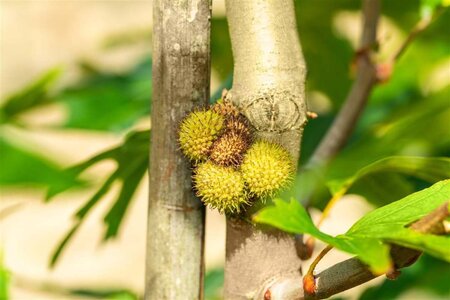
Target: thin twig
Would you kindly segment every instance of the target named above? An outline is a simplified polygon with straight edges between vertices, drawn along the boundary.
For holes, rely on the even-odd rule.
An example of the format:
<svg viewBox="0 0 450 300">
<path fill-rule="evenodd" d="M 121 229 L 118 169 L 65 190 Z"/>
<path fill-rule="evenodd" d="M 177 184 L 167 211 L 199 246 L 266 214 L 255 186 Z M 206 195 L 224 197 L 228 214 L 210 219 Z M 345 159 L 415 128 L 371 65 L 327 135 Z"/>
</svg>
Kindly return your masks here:
<svg viewBox="0 0 450 300">
<path fill-rule="evenodd" d="M 379 0 L 366 0 L 363 4 L 364 25 L 361 40 L 360 50 L 356 51 L 356 63 L 358 68 L 356 78 L 348 95 L 341 109 L 324 137 L 310 159 L 310 164 L 325 164 L 335 156 L 345 144 L 353 131 L 354 127 L 362 112 L 371 91 L 378 81 L 376 66 L 370 59 L 370 50 L 376 43 L 376 32 L 378 20 L 380 12 L 380 5 Z M 400 46 L 398 50 L 394 52 L 392 56 L 384 65 L 388 64 L 392 67 L 400 58 L 406 50 L 419 34 L 429 27 L 440 15 L 442 11 L 438 10 L 431 16 L 420 20 L 412 29 L 405 40 Z"/>
<path fill-rule="evenodd" d="M 401 56 L 416 37 L 422 32 L 440 15 L 440 11 L 436 11 L 432 16 L 421 19 L 414 27 L 410 32 L 405 40 L 401 45 L 397 51 L 395 52 L 390 60 L 391 62 L 395 62 L 398 61 Z"/>
<path fill-rule="evenodd" d="M 306 274 L 304 275 L 314 275 L 314 271 L 317 265 L 326 254 L 332 249 L 333 249 L 333 246 L 329 245 L 327 245 L 327 247 L 322 250 L 319 254 L 314 260 L 311 264 Z"/>
<path fill-rule="evenodd" d="M 324 137 L 310 159 L 310 164 L 323 164 L 327 162 L 337 154 L 340 149 L 344 146 L 352 132 L 358 119 L 361 114 L 373 87 L 377 83 L 376 72 L 376 68 L 370 57 L 372 47 L 376 44 L 377 26 L 380 13 L 380 0 L 365 0 L 362 7 L 364 19 L 363 32 L 361 38 L 360 49 L 365 49 L 358 52 L 356 59 L 357 69 L 356 78 L 346 99 L 341 109 Z"/>
<path fill-rule="evenodd" d="M 307 272 L 303 278 L 303 287 L 305 294 L 311 295 L 315 295 L 316 289 L 314 273 L 315 268 L 320 261 L 333 247 L 334 246 L 329 245 L 325 248 L 324 248 L 314 260 L 311 264 Z"/>
<path fill-rule="evenodd" d="M 356 78 L 346 99 L 341 109 L 317 148 L 316 149 L 305 168 L 317 168 L 321 165 L 325 164 L 333 157 L 337 154 L 340 149 L 344 146 L 352 132 L 358 119 L 362 112 L 371 90 L 377 81 L 376 76 L 376 68 L 370 57 L 371 48 L 376 44 L 377 28 L 380 11 L 380 0 L 365 0 L 363 3 L 363 29 L 361 37 L 360 48 L 356 57 L 357 72 Z M 301 251 L 308 246 L 297 236 L 295 244 L 298 253 L 312 253 L 312 251 Z M 309 206 L 310 196 L 303 202 L 305 206 Z M 310 245 L 314 245 L 313 239 L 310 239 Z M 309 258 L 306 254 L 301 259 Z"/>
</svg>

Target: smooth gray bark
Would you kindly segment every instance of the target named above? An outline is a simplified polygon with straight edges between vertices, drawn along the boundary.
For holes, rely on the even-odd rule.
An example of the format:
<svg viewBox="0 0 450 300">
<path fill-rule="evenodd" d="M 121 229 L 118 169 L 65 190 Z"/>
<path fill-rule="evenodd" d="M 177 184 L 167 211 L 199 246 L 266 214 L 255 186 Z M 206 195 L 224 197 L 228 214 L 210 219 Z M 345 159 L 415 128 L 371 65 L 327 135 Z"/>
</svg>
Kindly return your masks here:
<svg viewBox="0 0 450 300">
<path fill-rule="evenodd" d="M 254 0 L 250 1 L 234 0 L 227 0 L 226 5 L 234 58 L 234 71 L 233 86 L 227 96 L 247 117 L 256 129 L 257 138 L 273 141 L 283 145 L 297 162 L 300 152 L 300 144 L 303 127 L 306 123 L 305 80 L 306 69 L 299 42 L 292 0 Z M 277 230 L 264 230 L 238 218 L 227 218 L 227 231 L 225 278 L 225 299 L 262 299 L 265 287 L 281 275 L 300 282 L 300 271 L 301 261 L 297 255 L 292 236 Z"/>
<path fill-rule="evenodd" d="M 177 143 L 177 127 L 183 117 L 196 106 L 206 105 L 209 97 L 210 63 L 210 28 L 211 6 L 210 0 L 154 0 L 153 57 L 152 139 L 150 161 L 150 190 L 149 197 L 145 299 L 161 300 L 166 299 L 201 299 L 203 286 L 204 207 L 194 195 L 191 186 L 191 171 L 188 161 L 182 156 Z"/>
</svg>

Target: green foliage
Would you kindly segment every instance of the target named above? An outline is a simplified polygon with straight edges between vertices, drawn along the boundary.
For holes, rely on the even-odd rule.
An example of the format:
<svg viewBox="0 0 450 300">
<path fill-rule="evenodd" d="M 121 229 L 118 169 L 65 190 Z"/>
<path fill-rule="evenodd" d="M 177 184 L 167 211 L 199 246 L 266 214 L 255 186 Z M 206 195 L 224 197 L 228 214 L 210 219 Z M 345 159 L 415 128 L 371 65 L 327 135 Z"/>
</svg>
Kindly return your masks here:
<svg viewBox="0 0 450 300">
<path fill-rule="evenodd" d="M 0 181 L 0 185 L 5 186 L 18 186 L 45 187 L 50 185 L 52 189 L 60 190 L 83 185 L 83 181 L 78 179 L 72 174 L 62 172 L 62 168 L 47 158 L 35 153 L 30 149 L 22 147 L 17 145 L 4 135 L 0 135 L 1 162 Z"/>
<path fill-rule="evenodd" d="M 212 39 L 211 46 L 211 58 L 213 65 L 214 70 L 217 72 L 221 80 L 225 80 L 232 72 L 233 64 L 233 60 L 231 48 L 231 43 L 229 34 L 228 25 L 226 18 L 220 17 L 222 18 L 215 18 L 211 19 L 211 35 Z"/>
<path fill-rule="evenodd" d="M 332 194 L 344 193 L 355 183 L 362 178 L 370 176 L 375 173 L 387 172 L 389 173 L 393 172 L 407 174 L 431 182 L 436 182 L 445 179 L 450 178 L 450 158 L 420 157 L 411 157 L 395 156 L 381 159 L 359 170 L 353 175 L 349 177 L 341 177 L 343 172 L 338 172 L 337 174 L 329 173 L 328 176 L 327 184 Z"/>
<path fill-rule="evenodd" d="M 391 264 L 389 256 L 388 243 L 393 243 L 425 252 L 450 262 L 450 237 L 418 233 L 406 227 L 415 221 L 428 214 L 450 198 L 450 179 L 438 183 L 429 188 L 410 195 L 400 200 L 372 211 L 358 221 L 344 234 L 333 237 L 322 232 L 316 228 L 305 209 L 296 201 L 292 199 L 289 203 L 279 199 L 274 200 L 275 206 L 265 208 L 254 217 L 255 221 L 271 225 L 291 233 L 307 233 L 339 249 L 355 255 L 370 266 L 374 273 L 383 273 L 387 271 Z"/>
<path fill-rule="evenodd" d="M 0 124 L 27 125 L 18 121 L 21 115 L 34 109 L 52 103 L 56 103 L 67 107 L 68 117 L 59 127 L 68 128 L 78 128 L 91 130 L 114 131 L 123 131 L 137 122 L 139 118 L 149 114 L 152 90 L 151 80 L 151 59 L 147 58 L 139 63 L 132 69 L 119 74 L 99 70 L 85 61 L 79 65 L 86 75 L 78 82 L 62 90 L 56 91 L 55 84 L 61 73 L 60 69 L 53 69 L 45 73 L 35 81 L 21 90 L 4 100 L 0 110 Z"/>
<path fill-rule="evenodd" d="M 421 5 L 420 10 L 422 18 L 429 18 L 438 8 L 448 6 L 450 5 L 450 1 L 446 0 L 421 0 Z"/>
<path fill-rule="evenodd" d="M 115 300 L 137 300 L 140 298 L 136 294 L 128 290 L 112 288 L 113 289 L 77 289 L 69 290 L 69 294 L 76 296 L 85 298 L 90 299 Z"/>
<path fill-rule="evenodd" d="M 390 115 L 383 116 L 383 121 L 376 122 L 367 129 L 361 131 L 365 134 L 356 133 L 349 146 L 342 150 L 327 167 L 321 170 L 314 170 L 312 176 L 319 186 L 327 186 L 331 188 L 331 193 L 336 193 L 344 182 L 355 184 L 350 191 L 364 196 L 375 205 L 385 204 L 402 197 L 423 186 L 416 181 L 412 181 L 410 176 L 420 178 L 430 183 L 449 177 L 448 168 L 448 158 L 431 158 L 435 156 L 448 156 L 450 152 L 450 136 L 447 123 L 450 118 L 450 108 L 447 103 L 450 96 L 450 86 L 438 92 L 411 104 L 402 105 L 395 109 L 390 109 Z M 330 197 L 323 187 L 315 191 L 307 192 L 311 187 L 311 170 L 305 169 L 300 173 L 295 184 L 294 194 L 289 195 L 301 199 L 305 199 L 305 194 L 313 199 L 313 204 L 318 207 L 323 207 L 323 203 Z M 389 183 L 384 174 L 395 181 Z M 400 160 L 394 156 L 403 156 Z M 350 179 L 355 176 L 356 182 Z M 368 110 L 374 107 L 369 105 Z M 407 158 L 404 154 L 412 156 Z M 400 197 L 393 198 L 396 195 Z"/>
<path fill-rule="evenodd" d="M 138 186 L 148 169 L 148 151 L 149 147 L 150 131 L 145 131 L 131 132 L 126 138 L 123 144 L 99 154 L 88 160 L 66 170 L 66 173 L 80 176 L 87 169 L 104 160 L 114 160 L 118 167 L 108 177 L 103 184 L 91 198 L 79 209 L 75 215 L 76 222 L 73 227 L 68 233 L 55 250 L 50 263 L 51 267 L 55 265 L 63 250 L 68 243 L 77 231 L 88 214 L 94 207 L 110 189 L 114 182 L 118 182 L 122 185 L 113 205 L 105 216 L 104 221 L 106 229 L 104 241 L 114 237 L 118 234 L 119 228 L 131 200 Z M 54 190 L 49 189 L 47 200 L 64 190 L 61 189 Z"/>
<path fill-rule="evenodd" d="M 23 89 L 8 97 L 4 100 L 0 108 L 0 125 L 9 122 L 15 122 L 18 115 L 35 107 L 46 104 L 52 101 L 50 90 L 58 78 L 61 72 L 59 69 L 51 69 L 36 80 L 25 87 Z"/>
<path fill-rule="evenodd" d="M 298 0 L 295 6 L 296 10 L 296 16 L 301 43 L 308 69 L 308 89 L 313 90 L 319 90 L 323 92 L 336 104 L 342 103 L 349 88 L 351 83 L 350 72 L 350 63 L 353 55 L 353 51 L 348 41 L 337 35 L 333 28 L 333 19 L 337 12 L 347 9 L 359 9 L 361 4 L 357 1 L 322 1 L 321 5 L 326 4 L 319 10 L 315 1 L 304 1 Z"/>
<path fill-rule="evenodd" d="M 136 65 L 132 70 L 123 74 L 115 74 L 96 71 L 89 74 L 79 83 L 71 87 L 64 90 L 56 99 L 68 107 L 69 116 L 62 126 L 69 128 L 79 128 L 93 130 L 120 131 L 128 128 L 142 117 L 149 114 L 150 110 L 150 100 L 152 92 L 151 77 L 151 60 L 147 59 Z"/>
<path fill-rule="evenodd" d="M 9 292 L 10 274 L 8 270 L 5 267 L 3 263 L 3 252 L 1 248 L 0 250 L 0 299 L 4 300 L 8 300 L 9 298 Z"/>
<path fill-rule="evenodd" d="M 224 280 L 224 270 L 222 269 L 213 269 L 209 271 L 208 271 L 205 276 L 205 283 L 204 296 L 206 300 L 218 300 L 222 299 L 222 288 Z"/>
</svg>

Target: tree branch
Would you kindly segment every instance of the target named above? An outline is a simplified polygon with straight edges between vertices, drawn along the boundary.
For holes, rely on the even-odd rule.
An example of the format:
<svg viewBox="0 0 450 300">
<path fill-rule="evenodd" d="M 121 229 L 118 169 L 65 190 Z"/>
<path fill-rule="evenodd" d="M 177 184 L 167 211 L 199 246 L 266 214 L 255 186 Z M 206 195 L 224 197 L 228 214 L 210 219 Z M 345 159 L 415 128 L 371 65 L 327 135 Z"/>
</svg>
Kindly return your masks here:
<svg viewBox="0 0 450 300">
<path fill-rule="evenodd" d="M 249 120 L 256 130 L 256 138 L 278 143 L 286 148 L 297 163 L 300 152 L 300 145 L 303 128 L 306 122 L 305 81 L 306 68 L 302 54 L 297 30 L 293 0 L 253 0 L 249 1 L 235 0 L 226 0 L 226 6 L 234 59 L 234 70 L 233 87 L 225 96 L 234 103 Z M 227 217 L 227 230 L 225 277 L 225 299 L 261 299 L 265 297 L 260 290 L 267 282 L 271 282 L 281 274 L 285 277 L 291 278 L 293 283 L 301 275 L 299 270 L 301 262 L 296 253 L 292 236 L 279 230 L 263 228 L 244 221 L 240 218 Z M 301 287 L 300 280 L 296 286 Z"/>
<path fill-rule="evenodd" d="M 376 37 L 378 21 L 380 13 L 380 0 L 364 0 L 362 9 L 364 18 L 363 30 L 360 43 L 360 49 L 356 54 L 356 78 L 346 99 L 343 105 L 326 134 L 310 159 L 310 165 L 322 164 L 327 162 L 334 157 L 345 144 L 353 131 L 354 127 L 364 108 L 373 87 L 377 83 L 376 67 L 370 58 L 371 50 L 376 44 Z"/>
<path fill-rule="evenodd" d="M 150 175 L 147 241 L 146 283 L 145 299 L 203 299 L 203 285 L 204 205 L 194 196 L 191 186 L 191 173 L 188 161 L 182 156 L 177 143 L 177 127 L 182 118 L 196 106 L 203 106 L 208 103 L 210 74 L 210 19 L 211 15 L 210 0 L 185 1 L 181 0 L 153 0 L 154 23 L 153 50 L 153 88 L 152 127 L 152 139 L 150 155 Z"/>
</svg>

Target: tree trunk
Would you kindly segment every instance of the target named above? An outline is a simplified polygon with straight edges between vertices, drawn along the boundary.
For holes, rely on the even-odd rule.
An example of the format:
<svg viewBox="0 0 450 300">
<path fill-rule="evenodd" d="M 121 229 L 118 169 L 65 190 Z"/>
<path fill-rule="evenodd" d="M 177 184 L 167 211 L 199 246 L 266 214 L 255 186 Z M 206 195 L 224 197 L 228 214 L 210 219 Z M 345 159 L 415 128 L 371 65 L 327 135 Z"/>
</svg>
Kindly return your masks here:
<svg viewBox="0 0 450 300">
<path fill-rule="evenodd" d="M 234 73 L 233 86 L 227 97 L 245 114 L 256 129 L 257 138 L 273 141 L 283 145 L 297 162 L 300 154 L 300 144 L 303 128 L 306 122 L 305 85 L 305 77 L 306 69 L 300 46 L 292 0 L 254 0 L 250 1 L 234 0 L 227 0 L 226 5 L 234 58 Z M 225 299 L 264 299 L 267 288 L 281 276 L 294 289 L 301 285 L 300 269 L 301 261 L 298 257 L 292 236 L 277 230 L 265 230 L 236 218 L 228 218 L 227 225 L 225 280 Z"/>
<path fill-rule="evenodd" d="M 191 186 L 191 171 L 188 161 L 182 156 L 177 143 L 177 127 L 183 117 L 196 106 L 201 106 L 207 104 L 209 97 L 210 63 L 210 19 L 211 13 L 210 0 L 154 0 L 153 13 L 154 18 L 153 41 L 153 94 L 152 117 L 152 140 L 150 160 L 150 183 L 147 238 L 146 287 L 145 299 L 201 299 L 203 286 L 204 207 L 198 199 L 194 197 Z"/>
</svg>

